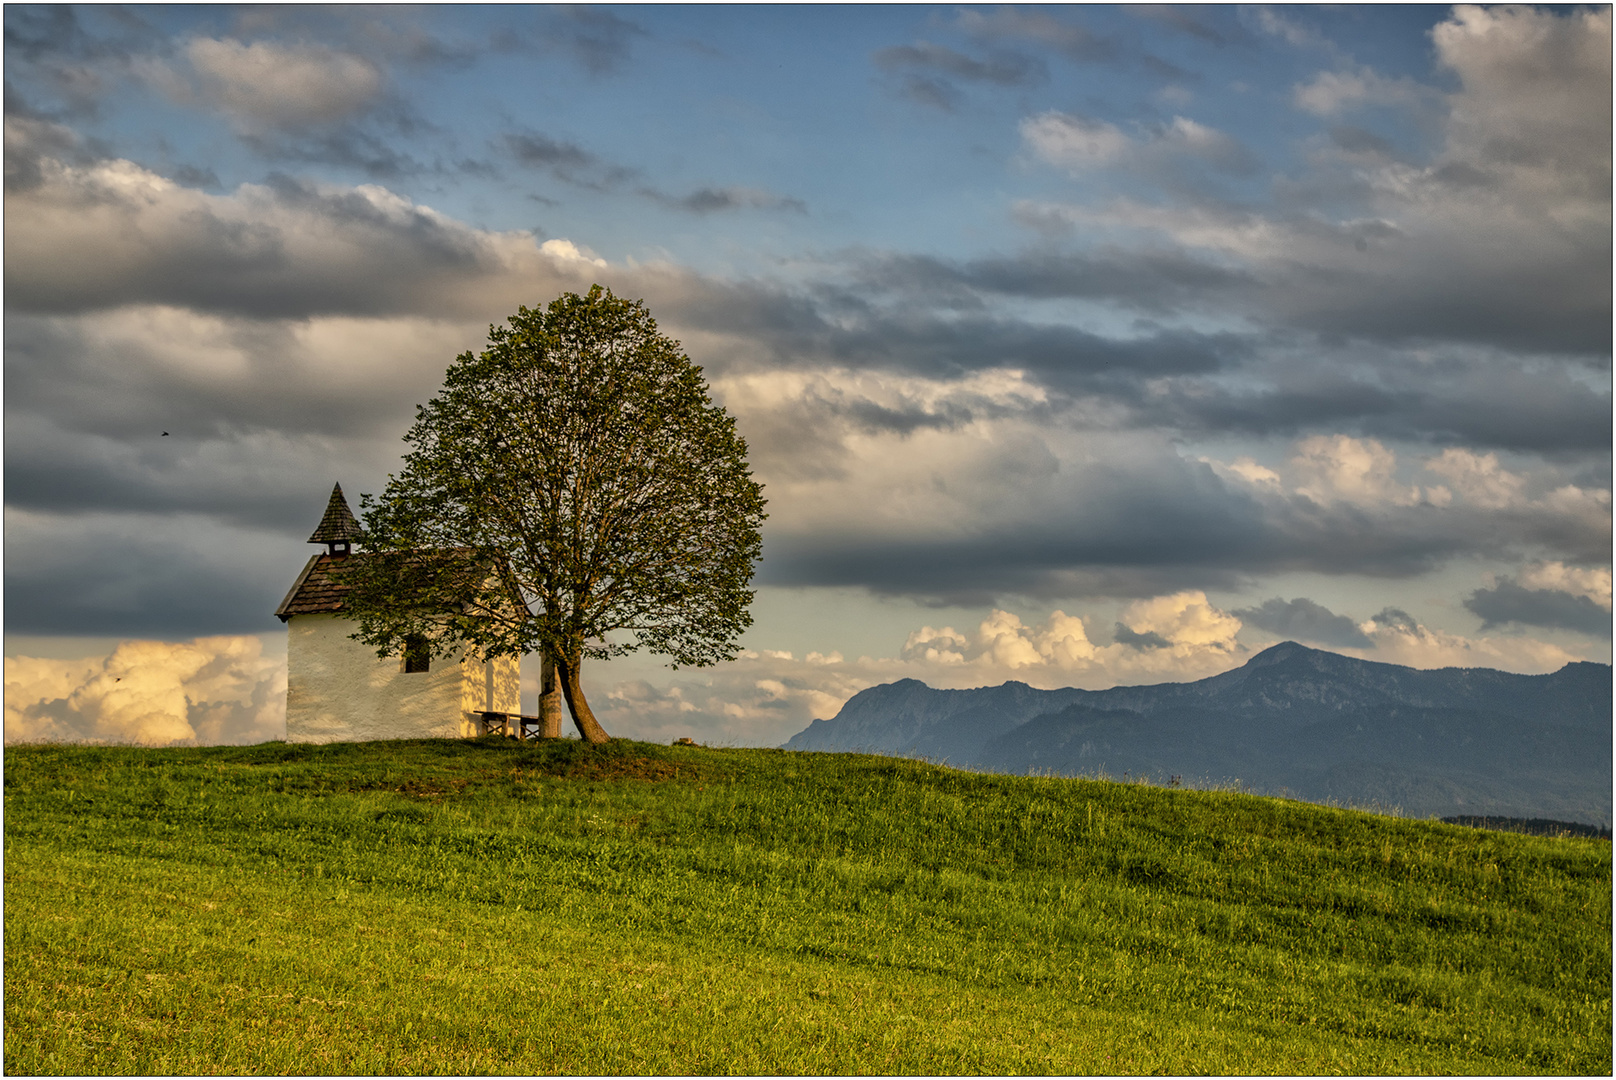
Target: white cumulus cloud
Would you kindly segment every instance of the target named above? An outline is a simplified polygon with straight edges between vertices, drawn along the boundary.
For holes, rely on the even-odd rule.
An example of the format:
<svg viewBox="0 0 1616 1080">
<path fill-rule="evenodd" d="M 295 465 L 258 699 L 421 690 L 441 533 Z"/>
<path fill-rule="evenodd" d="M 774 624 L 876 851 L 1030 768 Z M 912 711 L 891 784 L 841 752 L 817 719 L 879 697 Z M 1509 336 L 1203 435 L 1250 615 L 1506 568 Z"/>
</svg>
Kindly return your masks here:
<svg viewBox="0 0 1616 1080">
<path fill-rule="evenodd" d="M 1340 500 L 1363 503 L 1389 502 L 1400 505 L 1410 505 L 1419 501 L 1418 487 L 1399 485 L 1394 478 L 1397 463 L 1395 454 L 1375 439 L 1360 439 L 1338 434 L 1314 436 L 1301 440 L 1297 445 L 1290 465 L 1303 481 L 1297 492 L 1321 502 Z"/>
<path fill-rule="evenodd" d="M 1569 566 L 1559 561 L 1548 561 L 1531 565 L 1517 577 L 1519 584 L 1530 589 L 1559 591 L 1575 596 L 1585 596 L 1606 611 L 1612 611 L 1612 570 L 1607 567 L 1586 568 Z"/>
<path fill-rule="evenodd" d="M 1134 602 L 1125 609 L 1120 620 L 1137 634 L 1152 633 L 1164 639 L 1185 658 L 1206 650 L 1231 654 L 1236 648 L 1234 638 L 1242 626 L 1239 619 L 1214 607 L 1201 591 L 1193 590 Z"/>
<path fill-rule="evenodd" d="M 1472 638 L 1428 627 L 1401 611 L 1389 610 L 1360 624 L 1360 629 L 1373 643 L 1372 650 L 1344 649 L 1346 653 L 1421 669 L 1452 667 L 1483 667 L 1526 673 L 1549 673 L 1582 658 L 1555 644 L 1523 636 Z"/>
<path fill-rule="evenodd" d="M 4 737 L 6 742 L 67 741 L 153 745 L 250 744 L 285 737 L 285 657 L 264 654 L 263 642 L 255 636 L 197 638 L 189 642 L 125 641 L 109 657 L 75 660 L 9 657 L 4 660 Z"/>
<path fill-rule="evenodd" d="M 1500 509 L 1522 502 L 1524 478 L 1501 467 L 1496 453 L 1479 454 L 1463 448 L 1448 448 L 1438 457 L 1426 463 L 1425 468 L 1445 478 L 1456 492 L 1473 505 L 1486 509 Z"/>
<path fill-rule="evenodd" d="M 287 128 L 342 120 L 369 107 L 383 91 L 384 77 L 377 67 L 361 57 L 317 45 L 286 46 L 264 40 L 245 44 L 237 40 L 197 37 L 187 43 L 183 52 L 201 84 L 201 93 L 190 98 L 193 102 L 216 104 L 246 127 L 267 126 Z M 175 84 L 169 81 L 163 85 L 173 93 Z"/>
</svg>

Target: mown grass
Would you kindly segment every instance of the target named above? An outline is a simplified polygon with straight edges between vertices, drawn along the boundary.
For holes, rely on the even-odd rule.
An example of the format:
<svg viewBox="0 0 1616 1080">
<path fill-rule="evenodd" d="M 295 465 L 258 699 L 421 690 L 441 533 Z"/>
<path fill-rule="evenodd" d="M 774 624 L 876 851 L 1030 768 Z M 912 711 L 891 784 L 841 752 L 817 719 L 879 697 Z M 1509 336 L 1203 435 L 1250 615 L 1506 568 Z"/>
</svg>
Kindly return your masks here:
<svg viewBox="0 0 1616 1080">
<path fill-rule="evenodd" d="M 883 757 L 567 742 L 522 745 L 494 740 L 190 749 L 10 747 L 5 760 L 5 1069 L 7 1073 L 1611 1073 L 1611 844 L 1489 832 L 1236 794 L 1067 779 L 987 776 Z"/>
</svg>

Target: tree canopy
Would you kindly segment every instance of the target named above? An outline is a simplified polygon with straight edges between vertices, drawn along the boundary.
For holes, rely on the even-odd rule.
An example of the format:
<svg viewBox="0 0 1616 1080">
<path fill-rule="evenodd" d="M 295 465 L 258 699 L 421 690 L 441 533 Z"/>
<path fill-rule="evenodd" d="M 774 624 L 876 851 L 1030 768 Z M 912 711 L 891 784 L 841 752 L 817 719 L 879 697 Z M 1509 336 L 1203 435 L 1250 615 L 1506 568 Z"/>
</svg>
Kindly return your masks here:
<svg viewBox="0 0 1616 1080">
<path fill-rule="evenodd" d="M 350 608 L 359 619 L 357 638 L 392 656 L 424 641 L 436 656 L 470 645 L 489 657 L 541 651 L 554 660 L 568 706 L 583 738 L 600 742 L 607 737 L 588 707 L 579 678 L 581 663 L 645 648 L 670 657 L 672 666 L 708 666 L 736 655 L 738 635 L 750 624 L 751 580 L 760 552 L 765 500 L 747 465 L 746 443 L 678 342 L 660 333 L 643 302 L 621 299 L 596 284 L 585 296 L 567 292 L 540 311 L 523 307 L 502 326 L 491 326 L 487 350 L 457 356 L 438 395 L 421 408 L 405 440 L 412 448 L 380 497 L 362 496 L 365 558 L 355 572 Z"/>
</svg>

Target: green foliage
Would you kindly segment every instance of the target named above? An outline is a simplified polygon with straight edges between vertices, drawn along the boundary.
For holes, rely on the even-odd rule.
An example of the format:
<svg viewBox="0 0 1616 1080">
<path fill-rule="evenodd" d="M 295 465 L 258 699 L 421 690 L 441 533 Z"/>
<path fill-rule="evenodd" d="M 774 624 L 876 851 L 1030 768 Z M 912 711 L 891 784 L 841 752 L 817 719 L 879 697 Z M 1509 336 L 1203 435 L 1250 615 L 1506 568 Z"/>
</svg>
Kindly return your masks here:
<svg viewBox="0 0 1616 1080">
<path fill-rule="evenodd" d="M 585 296 L 567 293 L 542 310 L 521 309 L 503 326 L 491 326 L 487 350 L 457 357 L 438 396 L 420 409 L 406 440 L 413 448 L 379 500 L 362 496 L 366 556 L 350 574 L 350 608 L 361 622 L 358 637 L 385 655 L 397 654 L 411 638 L 426 638 L 440 655 L 468 643 L 489 656 L 548 653 L 572 676 L 584 658 L 603 658 L 644 647 L 670 657 L 674 666 L 703 666 L 734 657 L 738 635 L 750 624 L 750 580 L 760 552 L 764 501 L 731 416 L 710 401 L 701 370 L 664 334 L 641 302 L 622 300 L 597 285 Z"/>
<path fill-rule="evenodd" d="M 1611 845 L 1603 841 L 1518 836 L 1250 796 L 1095 781 L 979 775 L 889 758 L 564 741 L 533 745 L 489 740 L 171 750 L 75 747 L 9 747 L 5 807 L 7 1072 L 642 1073 L 1607 1073 L 1611 1070 Z"/>
</svg>

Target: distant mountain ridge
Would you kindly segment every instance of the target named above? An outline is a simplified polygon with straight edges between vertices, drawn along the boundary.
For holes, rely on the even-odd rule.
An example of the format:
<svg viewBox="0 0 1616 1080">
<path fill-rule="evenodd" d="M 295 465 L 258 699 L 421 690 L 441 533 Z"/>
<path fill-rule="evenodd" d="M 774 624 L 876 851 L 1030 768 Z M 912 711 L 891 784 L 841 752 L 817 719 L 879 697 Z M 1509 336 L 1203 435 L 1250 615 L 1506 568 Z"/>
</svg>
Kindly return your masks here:
<svg viewBox="0 0 1616 1080">
<path fill-rule="evenodd" d="M 1189 783 L 1229 783 L 1310 800 L 1395 808 L 1413 816 L 1492 815 L 1610 824 L 1612 800 L 1612 666 L 1579 661 L 1548 675 L 1521 675 L 1489 669 L 1419 669 L 1356 659 L 1287 642 L 1266 649 L 1238 668 L 1195 682 L 1090 690 L 1039 690 L 1018 682 L 969 690 L 935 690 L 912 678 L 868 689 L 850 699 L 834 719 L 814 721 L 785 744 L 787 749 L 867 752 L 919 757 L 990 771 L 1183 777 Z"/>
</svg>

